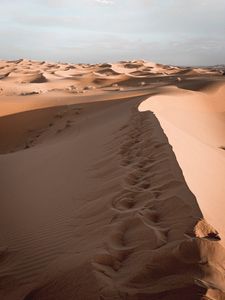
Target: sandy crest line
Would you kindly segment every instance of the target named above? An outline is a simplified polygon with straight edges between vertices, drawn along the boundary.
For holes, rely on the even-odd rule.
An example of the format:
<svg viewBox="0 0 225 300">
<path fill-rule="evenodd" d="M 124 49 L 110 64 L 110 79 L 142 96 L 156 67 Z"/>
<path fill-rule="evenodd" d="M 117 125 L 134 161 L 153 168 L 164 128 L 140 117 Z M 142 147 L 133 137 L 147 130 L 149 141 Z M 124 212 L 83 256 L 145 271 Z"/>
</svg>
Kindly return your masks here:
<svg viewBox="0 0 225 300">
<path fill-rule="evenodd" d="M 225 153 L 222 147 L 225 145 L 225 124 L 224 117 L 225 107 L 224 103 L 225 91 L 225 85 L 220 85 L 216 90 L 210 91 L 206 91 L 203 93 L 176 89 L 171 95 L 159 95 L 143 102 L 138 109 L 142 110 L 149 110 L 153 111 L 159 120 L 162 127 L 168 137 L 169 141 L 173 148 L 186 180 L 190 188 L 195 195 L 206 219 L 218 230 L 222 239 L 222 244 L 225 245 L 225 226 L 223 214 L 224 206 L 225 184 Z"/>
</svg>

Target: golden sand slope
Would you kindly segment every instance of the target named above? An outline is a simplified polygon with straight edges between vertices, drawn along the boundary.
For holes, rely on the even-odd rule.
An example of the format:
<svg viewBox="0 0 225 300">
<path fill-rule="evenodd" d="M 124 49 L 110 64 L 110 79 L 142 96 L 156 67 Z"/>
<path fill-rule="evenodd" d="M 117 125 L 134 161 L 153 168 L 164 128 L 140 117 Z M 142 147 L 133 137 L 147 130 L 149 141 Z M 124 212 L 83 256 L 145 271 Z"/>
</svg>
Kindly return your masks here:
<svg viewBox="0 0 225 300">
<path fill-rule="evenodd" d="M 157 94 L 175 96 L 173 88 L 158 88 L 173 81 L 184 88 L 198 89 L 214 80 L 221 81 L 220 76 L 191 78 L 182 77 L 182 81 L 163 75 L 147 87 L 138 85 L 123 85 L 124 90 L 118 91 L 119 80 L 114 87 L 96 86 L 96 90 L 89 90 L 81 95 L 65 91 L 65 82 L 60 86 L 60 90 L 42 94 L 23 96 L 9 95 L 0 97 L 1 112 L 0 125 L 0 183 L 0 299 L 8 300 L 121 299 L 138 300 L 225 299 L 225 251 L 220 242 L 220 228 L 214 229 L 204 218 L 196 198 L 189 189 L 170 145 L 155 115 L 150 112 L 139 112 L 137 107 L 151 95 Z M 62 72 L 71 72 L 73 80 L 81 83 L 90 79 L 90 69 L 97 73 L 98 69 L 116 68 L 108 64 L 96 66 L 64 65 L 19 61 L 14 63 L 16 68 L 21 64 L 43 73 L 47 81 L 36 85 L 49 85 L 53 79 L 48 78 L 49 69 L 54 69 L 58 76 L 64 76 Z M 118 63 L 116 73 L 123 69 L 132 70 L 148 66 L 144 61 Z M 201 128 L 195 131 L 199 140 L 206 138 Z M 190 111 L 193 119 L 200 114 L 193 109 L 194 100 Z M 5 78 L 2 82 L 10 88 L 10 79 Z M 187 128 L 182 122 L 178 124 L 183 133 Z M 221 103 L 216 100 L 216 111 L 221 109 Z M 33 89 L 33 83 L 27 83 L 27 88 Z M 213 133 L 209 143 L 216 142 Z M 129 72 L 116 76 L 130 76 Z M 179 105 L 176 99 L 170 105 Z M 79 75 L 72 74 L 75 70 L 79 70 Z M 151 97 L 157 106 L 159 101 Z M 184 108 L 188 109 L 184 98 Z M 165 70 L 169 67 L 159 66 Z"/>
</svg>

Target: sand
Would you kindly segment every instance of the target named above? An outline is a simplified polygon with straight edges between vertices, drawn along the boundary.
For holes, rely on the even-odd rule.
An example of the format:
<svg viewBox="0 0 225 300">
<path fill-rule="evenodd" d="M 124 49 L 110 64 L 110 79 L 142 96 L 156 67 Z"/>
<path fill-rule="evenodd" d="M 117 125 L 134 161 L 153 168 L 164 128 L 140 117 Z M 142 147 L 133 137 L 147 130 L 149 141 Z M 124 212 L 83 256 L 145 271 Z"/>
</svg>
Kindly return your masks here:
<svg viewBox="0 0 225 300">
<path fill-rule="evenodd" d="M 225 82 L 220 70 L 182 68 L 151 63 L 142 60 L 98 65 L 78 65 L 21 60 L 0 62 L 0 180 L 0 298 L 4 300 L 125 299 L 134 300 L 225 299 L 225 265 L 223 203 L 225 170 L 224 112 Z"/>
<path fill-rule="evenodd" d="M 181 167 L 188 185 L 197 198 L 200 206 L 207 220 L 219 230 L 223 242 L 225 239 L 225 225 L 223 213 L 224 209 L 225 181 L 225 153 L 224 149 L 225 141 L 225 84 L 215 90 L 202 92 L 184 91 L 173 87 L 172 95 L 159 95 L 152 97 L 141 104 L 140 109 L 141 111 L 149 109 L 154 112 L 163 128 L 176 155 L 178 162 Z"/>
</svg>

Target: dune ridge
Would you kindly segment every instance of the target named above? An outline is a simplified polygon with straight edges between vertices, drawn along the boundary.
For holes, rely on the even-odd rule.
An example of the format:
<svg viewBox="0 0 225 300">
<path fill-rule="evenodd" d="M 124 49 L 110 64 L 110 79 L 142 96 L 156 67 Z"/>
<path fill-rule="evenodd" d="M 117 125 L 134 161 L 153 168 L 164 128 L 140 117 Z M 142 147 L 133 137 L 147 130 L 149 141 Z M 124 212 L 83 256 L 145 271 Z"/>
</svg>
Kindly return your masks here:
<svg viewBox="0 0 225 300">
<path fill-rule="evenodd" d="M 225 157 L 221 146 L 225 144 L 225 126 L 224 117 L 225 107 L 224 103 L 225 85 L 221 85 L 216 89 L 210 90 L 206 92 L 187 91 L 174 88 L 171 95 L 159 95 L 152 98 L 141 104 L 140 110 L 144 110 L 149 109 L 155 113 L 167 135 L 176 155 L 188 184 L 192 191 L 196 196 L 203 212 L 209 222 L 215 225 L 224 241 L 225 235 L 223 220 L 223 205 L 225 189 L 224 181 L 225 173 Z M 214 201 L 210 199 L 216 199 L 216 205 Z"/>
</svg>

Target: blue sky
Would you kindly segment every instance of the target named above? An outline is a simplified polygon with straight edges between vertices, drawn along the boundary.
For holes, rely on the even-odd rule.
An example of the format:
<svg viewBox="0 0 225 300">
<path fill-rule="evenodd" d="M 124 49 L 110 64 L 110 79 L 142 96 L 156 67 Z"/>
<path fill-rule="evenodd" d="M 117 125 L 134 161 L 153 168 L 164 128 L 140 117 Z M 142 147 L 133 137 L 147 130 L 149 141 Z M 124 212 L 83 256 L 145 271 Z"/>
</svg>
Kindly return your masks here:
<svg viewBox="0 0 225 300">
<path fill-rule="evenodd" d="M 0 24 L 0 34 L 1 38 L 0 49 L 0 59 L 8 59 L 25 58 L 41 60 L 61 61 L 78 63 L 83 62 L 91 63 L 109 61 L 140 59 L 144 59 L 168 64 L 183 65 L 208 65 L 225 63 L 225 0 L 12 0 L 0 0 L 0 9 L 1 13 Z"/>
</svg>

